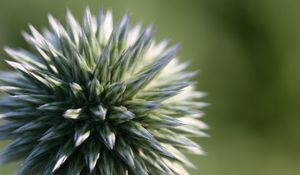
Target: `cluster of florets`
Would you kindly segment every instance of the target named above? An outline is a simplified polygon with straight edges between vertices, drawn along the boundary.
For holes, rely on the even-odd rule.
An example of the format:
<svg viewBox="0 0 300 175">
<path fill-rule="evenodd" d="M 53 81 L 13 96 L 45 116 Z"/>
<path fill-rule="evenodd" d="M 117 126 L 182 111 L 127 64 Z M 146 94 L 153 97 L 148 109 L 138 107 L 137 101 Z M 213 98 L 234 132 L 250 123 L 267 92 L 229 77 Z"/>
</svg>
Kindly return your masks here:
<svg viewBox="0 0 300 175">
<path fill-rule="evenodd" d="M 158 43 L 153 40 L 154 29 L 150 26 L 141 31 L 141 24 L 130 27 L 130 20 L 127 14 L 113 27 L 111 11 L 104 14 L 101 10 L 97 16 L 93 16 L 88 8 L 85 13 L 82 27 L 76 20 L 71 13 L 67 13 L 66 27 L 49 15 L 50 30 L 46 29 L 42 34 L 30 25 L 31 34 L 23 33 L 32 50 L 14 49 L 6 48 L 6 52 L 14 59 L 6 62 L 18 72 L 2 72 L 0 89 L 8 94 L 1 97 L 0 106 L 1 113 L 0 118 L 6 121 L 0 125 L 0 139 L 8 139 L 13 140 L 1 154 L 1 164 L 22 159 L 23 163 L 18 173 L 19 175 L 48 174 L 77 175 L 82 174 L 105 175 L 124 175 L 128 174 L 145 175 L 181 175 L 188 174 L 184 167 L 193 167 L 192 163 L 181 152 L 190 152 L 196 154 L 204 154 L 201 149 L 190 137 L 206 135 L 202 130 L 208 127 L 198 119 L 203 114 L 198 110 L 206 104 L 196 101 L 204 94 L 194 90 L 194 84 L 190 79 L 197 73 L 185 71 L 188 63 L 179 63 L 176 57 L 177 46 L 168 47 L 168 41 L 164 40 Z"/>
</svg>

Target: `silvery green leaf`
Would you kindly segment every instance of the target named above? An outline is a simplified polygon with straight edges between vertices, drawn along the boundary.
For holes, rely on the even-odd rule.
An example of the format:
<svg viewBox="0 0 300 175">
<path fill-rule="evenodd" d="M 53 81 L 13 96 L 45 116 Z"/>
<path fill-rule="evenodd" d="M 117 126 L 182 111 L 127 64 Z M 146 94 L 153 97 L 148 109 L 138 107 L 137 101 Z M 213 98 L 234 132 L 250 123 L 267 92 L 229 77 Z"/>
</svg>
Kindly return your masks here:
<svg viewBox="0 0 300 175">
<path fill-rule="evenodd" d="M 149 170 L 148 170 L 146 165 L 143 159 L 138 159 L 140 158 L 135 157 L 134 161 L 135 167 L 135 169 L 138 174 L 149 175 Z"/>
<path fill-rule="evenodd" d="M 126 123 L 121 126 L 124 131 L 129 132 L 129 134 L 136 137 L 145 139 L 151 142 L 154 139 L 150 132 L 141 125 L 141 124 L 134 122 L 129 122 L 127 123 Z"/>
<path fill-rule="evenodd" d="M 142 114 L 144 114 L 148 112 L 159 108 L 161 104 L 160 103 L 160 102 L 151 101 L 147 101 L 142 99 L 136 99 L 128 101 L 127 102 L 126 100 L 125 105 L 127 108 L 135 113 Z"/>
<path fill-rule="evenodd" d="M 30 103 L 37 105 L 42 104 L 46 101 L 48 101 L 49 97 L 50 96 L 40 95 L 16 95 L 12 96 L 12 97 L 20 101 L 22 101 Z"/>
<path fill-rule="evenodd" d="M 62 146 L 57 154 L 55 159 L 46 170 L 45 174 L 53 173 L 59 169 L 66 161 L 73 152 L 74 151 L 74 147 L 71 145 L 73 145 L 72 140 L 68 140 L 65 144 L 66 145 Z"/>
<path fill-rule="evenodd" d="M 130 120 L 134 118 L 135 118 L 135 114 L 127 110 L 128 109 L 122 106 L 120 107 L 113 107 L 112 110 L 111 114 L 109 116 L 110 119 L 115 120 L 123 121 Z"/>
<path fill-rule="evenodd" d="M 183 122 L 173 117 L 168 116 L 164 115 L 160 115 L 150 114 L 143 120 L 144 125 L 145 125 L 152 128 L 165 128 L 179 126 L 183 125 Z"/>
<path fill-rule="evenodd" d="M 150 146 L 151 149 L 157 151 L 157 154 L 163 156 L 167 158 L 173 159 L 174 157 L 175 156 L 171 154 L 173 153 L 171 153 L 161 145 L 161 143 L 156 140 L 153 141 L 148 143 L 150 144 L 147 146 Z M 143 146 L 144 148 L 144 145 Z"/>
<path fill-rule="evenodd" d="M 73 40 L 76 45 L 79 45 L 80 36 L 82 31 L 80 26 L 74 17 L 71 11 L 69 10 L 67 10 L 67 29 L 71 36 L 72 36 Z"/>
<path fill-rule="evenodd" d="M 16 133 L 20 133 L 33 130 L 40 130 L 44 128 L 45 127 L 51 123 L 48 123 L 44 121 L 31 121 L 33 122 L 29 122 L 20 127 L 14 131 L 12 132 Z"/>
<path fill-rule="evenodd" d="M 37 158 L 30 159 L 30 161 L 25 162 L 22 166 L 18 171 L 16 174 L 16 175 L 33 174 L 37 172 L 41 172 L 43 171 L 45 167 L 44 166 L 46 165 L 42 164 L 41 163 L 41 162 L 45 162 L 45 160 L 48 160 L 44 157 L 35 157 Z M 49 158 L 48 156 L 47 158 Z"/>
<path fill-rule="evenodd" d="M 68 35 L 61 23 L 51 15 L 48 15 L 48 20 L 51 27 L 54 32 L 59 38 L 63 37 L 68 36 Z"/>
<path fill-rule="evenodd" d="M 84 94 L 82 87 L 78 84 L 74 82 L 70 84 L 70 89 L 72 94 L 76 100 L 86 100 L 86 96 Z"/>
<path fill-rule="evenodd" d="M 65 111 L 63 115 L 65 118 L 74 119 L 78 119 L 81 113 L 82 109 L 80 108 L 76 109 L 69 109 Z"/>
<path fill-rule="evenodd" d="M 122 82 L 118 83 L 114 83 L 106 88 L 108 92 L 104 94 L 103 99 L 103 101 L 106 101 L 106 103 L 113 104 L 119 103 L 122 99 L 123 94 L 126 89 L 126 85 Z"/>
<path fill-rule="evenodd" d="M 162 101 L 174 96 L 180 93 L 182 89 L 191 85 L 191 83 L 189 82 L 181 82 L 179 83 L 175 83 L 171 85 L 171 84 L 165 87 L 161 86 L 153 89 L 144 91 L 141 93 L 137 95 L 137 98 L 145 99 L 151 101 Z"/>
<path fill-rule="evenodd" d="M 17 129 L 23 125 L 23 123 L 13 122 L 5 122 L 5 123 L 0 125 L 0 140 L 4 140 L 13 139 L 11 138 L 18 136 L 13 132 Z"/>
<path fill-rule="evenodd" d="M 144 88 L 166 65 L 175 57 L 178 46 L 174 46 L 165 51 L 161 57 L 156 61 L 149 66 L 147 67 L 141 72 L 133 78 L 129 80 L 128 81 L 127 85 L 127 89 L 125 92 L 125 98 L 128 98 L 134 95 L 140 90 Z"/>
<path fill-rule="evenodd" d="M 93 100 L 93 99 L 97 100 L 100 95 L 104 90 L 104 88 L 100 83 L 98 80 L 99 79 L 94 78 L 91 82 L 90 80 L 89 87 L 90 92 L 89 99 L 89 100 Z"/>
<path fill-rule="evenodd" d="M 136 41 L 130 48 L 131 53 L 131 57 L 127 60 L 126 60 L 130 66 L 129 68 L 128 66 L 129 71 L 132 71 L 135 67 L 137 63 L 139 56 L 144 48 L 147 47 L 151 40 L 154 34 L 154 31 L 152 25 L 148 25 L 145 30 L 141 33 L 139 37 Z"/>
<path fill-rule="evenodd" d="M 127 37 L 130 20 L 130 18 L 127 12 L 122 18 L 119 23 L 117 27 L 118 31 L 117 32 L 116 40 L 115 41 L 118 49 L 121 50 L 125 44 L 125 41 Z"/>
<path fill-rule="evenodd" d="M 127 164 L 132 168 L 134 169 L 135 167 L 134 159 L 134 155 L 133 151 L 129 145 L 127 144 L 122 140 L 118 140 L 117 144 L 115 150 L 116 148 L 116 151 L 123 161 Z"/>
<path fill-rule="evenodd" d="M 197 128 L 192 126 L 187 126 L 188 125 L 184 126 L 179 126 L 171 129 L 173 130 L 180 133 L 183 133 L 188 136 L 192 136 L 196 137 L 194 136 L 201 137 L 208 137 L 210 136 L 206 133 L 202 131 Z"/>
<path fill-rule="evenodd" d="M 13 95 L 30 93 L 30 90 L 23 88 L 16 87 L 12 86 L 0 86 L 0 92 L 10 94 L 8 95 Z"/>
<path fill-rule="evenodd" d="M 46 141 L 55 139 L 60 138 L 70 133 L 72 131 L 68 130 L 65 130 L 66 126 L 67 127 L 69 126 L 65 123 L 63 123 L 61 124 L 55 125 L 50 128 L 44 133 L 42 135 L 40 139 L 38 140 L 42 141 Z"/>
<path fill-rule="evenodd" d="M 38 110 L 45 111 L 61 111 L 65 110 L 65 106 L 68 104 L 64 102 L 53 102 L 51 103 L 47 103 L 42 105 L 37 108 Z"/>
<path fill-rule="evenodd" d="M 106 82 L 110 81 L 110 74 L 109 70 L 110 60 L 110 53 L 113 46 L 112 47 L 113 39 L 113 35 L 115 34 L 112 34 L 109 39 L 108 42 L 102 52 L 99 59 L 98 60 L 96 64 L 96 66 L 94 70 L 94 76 L 98 78 L 101 82 L 108 83 Z"/>
<path fill-rule="evenodd" d="M 175 175 L 173 171 L 168 167 L 164 161 L 162 161 L 161 157 L 159 157 L 149 154 L 150 155 L 147 154 L 143 155 L 142 155 L 144 159 L 146 164 L 148 164 L 148 167 L 151 168 L 149 172 L 159 174 L 166 174 Z"/>
<path fill-rule="evenodd" d="M 74 137 L 75 146 L 77 147 L 81 145 L 84 141 L 88 139 L 91 133 L 90 128 L 90 127 L 89 123 L 88 123 L 83 126 L 84 127 L 78 128 L 76 129 Z"/>
<path fill-rule="evenodd" d="M 97 29 L 96 19 L 93 17 L 89 8 L 86 8 L 85 10 L 83 22 L 83 28 L 85 32 L 86 33 L 92 35 L 94 35 Z"/>
<path fill-rule="evenodd" d="M 85 166 L 82 162 L 84 161 L 81 157 L 77 156 L 78 157 L 71 159 L 73 160 L 70 160 L 68 168 L 67 175 L 80 175 L 80 174 Z"/>
<path fill-rule="evenodd" d="M 180 151 L 173 146 L 168 144 L 164 144 L 165 149 L 169 150 L 167 151 L 169 152 L 173 155 L 176 160 L 181 162 L 182 163 L 186 166 L 190 167 L 191 168 L 195 168 L 194 164 L 189 161 Z"/>
<path fill-rule="evenodd" d="M 101 155 L 99 162 L 98 167 L 99 170 L 102 175 L 113 175 L 114 169 L 114 161 L 112 155 L 111 157 L 107 151 L 104 151 Z"/>
<path fill-rule="evenodd" d="M 97 162 L 100 156 L 100 148 L 99 144 L 95 143 L 92 143 L 85 145 L 84 152 L 85 156 L 85 160 L 88 167 L 90 171 L 90 174 L 95 169 Z M 92 142 L 91 140 L 90 142 Z"/>
<path fill-rule="evenodd" d="M 115 132 L 110 128 L 112 127 L 108 125 L 110 124 L 105 123 L 107 124 L 105 124 L 101 127 L 99 128 L 99 132 L 102 139 L 106 147 L 111 150 L 113 149 L 115 144 L 116 138 Z"/>
<path fill-rule="evenodd" d="M 196 147 L 196 148 L 200 147 L 196 143 L 184 136 L 177 136 L 176 138 L 176 133 L 170 131 L 165 128 L 163 128 L 152 132 L 156 139 L 158 139 L 160 142 L 174 145 L 175 146 L 181 147 L 182 146 Z"/>
<path fill-rule="evenodd" d="M 9 112 L 1 114 L 0 115 L 0 119 L 12 120 L 16 119 L 16 120 L 21 118 L 26 117 L 36 116 L 37 114 L 31 112 L 23 111 L 19 111 L 14 112 Z"/>
<path fill-rule="evenodd" d="M 31 84 L 27 84 L 29 83 L 18 73 L 12 72 L 1 72 L 0 70 L 0 84 L 3 85 L 15 87 L 24 88 L 29 88 L 33 89 L 36 87 Z"/>
<path fill-rule="evenodd" d="M 20 63 L 25 63 L 30 64 L 39 69 L 45 70 L 46 68 L 46 66 L 41 63 L 36 60 L 38 60 L 37 56 L 32 53 L 29 52 L 25 50 L 19 49 L 20 50 L 15 50 L 11 48 L 6 47 L 5 50 L 7 54 L 8 54 L 17 61 L 22 62 Z"/>
<path fill-rule="evenodd" d="M 47 155 L 47 154 L 52 151 L 51 150 L 58 146 L 59 146 L 60 142 L 56 142 L 42 141 L 35 145 L 35 146 L 32 150 L 29 156 L 28 154 L 28 157 L 24 160 L 29 160 L 25 162 L 30 162 L 30 160 L 31 160 L 38 157 L 42 157 L 43 155 Z"/>
<path fill-rule="evenodd" d="M 113 74 L 111 75 L 112 77 L 112 82 L 115 82 L 121 80 L 125 77 L 126 73 L 127 68 L 128 70 L 129 62 L 127 61 L 131 56 L 131 51 L 132 50 L 128 49 L 124 51 L 118 56 L 116 63 L 115 63 L 112 68 Z"/>
</svg>

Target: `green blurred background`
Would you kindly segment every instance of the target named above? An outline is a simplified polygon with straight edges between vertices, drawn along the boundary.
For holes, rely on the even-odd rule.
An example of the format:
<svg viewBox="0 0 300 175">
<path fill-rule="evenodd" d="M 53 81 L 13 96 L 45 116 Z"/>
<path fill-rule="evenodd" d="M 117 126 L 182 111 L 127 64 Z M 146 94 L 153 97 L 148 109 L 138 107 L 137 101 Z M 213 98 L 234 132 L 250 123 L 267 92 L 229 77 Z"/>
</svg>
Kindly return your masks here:
<svg viewBox="0 0 300 175">
<path fill-rule="evenodd" d="M 20 34 L 20 30 L 28 30 L 28 22 L 41 29 L 47 26 L 47 14 L 50 13 L 63 21 L 66 8 L 70 8 L 74 13 L 79 18 L 87 4 L 96 12 L 100 7 L 112 9 L 117 19 L 127 10 L 132 14 L 134 22 L 140 20 L 145 24 L 153 22 L 158 31 L 157 38 L 169 37 L 173 43 L 177 42 L 181 43 L 180 57 L 184 60 L 188 60 L 192 62 L 191 70 L 200 69 L 201 73 L 197 78 L 199 90 L 208 92 L 208 96 L 204 100 L 212 105 L 205 110 L 206 114 L 205 121 L 212 127 L 209 131 L 211 138 L 197 140 L 207 152 L 207 156 L 201 157 L 191 156 L 193 160 L 199 168 L 190 173 L 194 175 L 300 175 L 300 55 L 300 1 L 294 0 L 184 0 L 147 0 L 68 0 L 9 0 L 0 2 L 0 47 L 7 45 L 15 47 L 27 47 Z M 0 175 L 10 175 L 16 170 L 17 164 L 11 164 L 0 168 Z M 8 69 L 3 60 L 8 58 L 1 49 L 1 69 Z M 2 148 L 5 143 L 1 142 Z"/>
</svg>

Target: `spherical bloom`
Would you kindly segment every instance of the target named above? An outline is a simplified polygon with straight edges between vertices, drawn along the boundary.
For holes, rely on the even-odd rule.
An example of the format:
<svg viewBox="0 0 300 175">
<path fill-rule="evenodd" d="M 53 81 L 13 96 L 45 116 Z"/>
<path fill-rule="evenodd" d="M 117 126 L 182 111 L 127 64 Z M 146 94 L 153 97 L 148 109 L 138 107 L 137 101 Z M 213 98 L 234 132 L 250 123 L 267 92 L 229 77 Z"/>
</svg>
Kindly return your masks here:
<svg viewBox="0 0 300 175">
<path fill-rule="evenodd" d="M 154 31 L 150 25 L 142 30 L 140 23 L 131 28 L 127 13 L 113 28 L 112 15 L 110 11 L 93 16 L 88 8 L 85 12 L 82 26 L 77 22 L 68 10 L 66 17 L 66 27 L 49 15 L 50 30 L 46 29 L 42 34 L 30 25 L 31 34 L 23 33 L 26 40 L 33 49 L 29 50 L 5 48 L 6 52 L 14 59 L 6 62 L 17 72 L 1 72 L 1 90 L 7 94 L 1 97 L 0 106 L 0 118 L 4 120 L 0 127 L 0 139 L 6 139 L 13 140 L 3 151 L 0 159 L 2 164 L 12 161 L 23 161 L 17 175 L 51 174 L 74 175 L 84 174 L 101 175 L 124 175 L 128 174 L 145 175 L 181 175 L 188 174 L 184 167 L 193 167 L 192 163 L 185 157 L 184 152 L 190 152 L 196 154 L 204 154 L 201 149 L 190 137 L 207 135 L 202 131 L 208 127 L 197 118 L 203 116 L 199 110 L 206 104 L 197 101 L 204 94 L 196 91 L 191 79 L 196 73 L 184 71 L 189 64 L 179 62 L 176 56 L 177 46 L 169 47 L 167 39 L 157 43 L 153 39 Z"/>
</svg>

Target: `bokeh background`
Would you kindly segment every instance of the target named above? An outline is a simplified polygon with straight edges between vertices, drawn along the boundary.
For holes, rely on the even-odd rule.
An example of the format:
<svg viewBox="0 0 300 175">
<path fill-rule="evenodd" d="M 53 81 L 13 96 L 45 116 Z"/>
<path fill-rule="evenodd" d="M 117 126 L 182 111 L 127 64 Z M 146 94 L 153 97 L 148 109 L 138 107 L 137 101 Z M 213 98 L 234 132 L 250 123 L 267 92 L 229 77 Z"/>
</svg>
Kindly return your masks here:
<svg viewBox="0 0 300 175">
<path fill-rule="evenodd" d="M 133 21 L 142 20 L 144 24 L 153 23 L 157 27 L 157 38 L 169 37 L 173 43 L 177 42 L 181 43 L 180 57 L 191 62 L 191 70 L 200 70 L 201 74 L 197 78 L 199 90 L 207 92 L 209 96 L 203 99 L 213 105 L 205 109 L 206 115 L 204 119 L 211 127 L 209 131 L 211 138 L 197 140 L 207 152 L 207 156 L 201 157 L 192 156 L 191 158 L 199 168 L 190 171 L 192 175 L 300 175 L 300 169 L 300 11 L 300 1 L 295 0 L 156 0 L 54 0 L 8 0 L 0 2 L 0 48 L 8 45 L 14 47 L 27 47 L 20 34 L 20 30 L 28 30 L 28 22 L 41 29 L 47 26 L 47 14 L 50 13 L 63 21 L 66 9 L 70 8 L 79 19 L 84 9 L 88 4 L 96 12 L 100 7 L 113 10 L 114 14 L 118 19 L 127 10 L 133 15 Z M 17 169 L 17 164 L 11 164 L 0 168 L 0 175 L 10 175 Z M 3 60 L 8 58 L 1 49 L 0 54 L 1 59 L 0 70 L 8 69 Z M 8 142 L 0 142 L 1 148 Z"/>
</svg>

